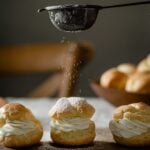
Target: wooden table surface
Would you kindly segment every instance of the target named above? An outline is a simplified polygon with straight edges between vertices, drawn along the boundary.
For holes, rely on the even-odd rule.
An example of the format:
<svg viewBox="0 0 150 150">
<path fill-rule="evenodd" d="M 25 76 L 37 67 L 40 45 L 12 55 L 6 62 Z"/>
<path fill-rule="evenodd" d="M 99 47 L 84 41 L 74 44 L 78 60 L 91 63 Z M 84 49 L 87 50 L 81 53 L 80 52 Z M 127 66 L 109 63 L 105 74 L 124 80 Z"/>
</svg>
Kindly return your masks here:
<svg viewBox="0 0 150 150">
<path fill-rule="evenodd" d="M 96 133 L 96 137 L 94 143 L 90 145 L 82 147 L 64 147 L 56 145 L 54 145 L 51 141 L 49 133 L 50 133 L 50 121 L 48 116 L 48 112 L 53 105 L 55 104 L 57 99 L 52 99 L 46 98 L 36 99 L 16 98 L 8 98 L 6 99 L 10 102 L 18 102 L 24 105 L 30 109 L 39 120 L 40 120 L 42 124 L 44 129 L 44 133 L 40 144 L 31 147 L 21 148 L 17 150 L 81 150 L 130 150 L 150 150 L 150 147 L 146 147 L 140 148 L 136 147 L 136 148 L 122 146 L 115 143 L 109 130 L 108 127 L 109 120 L 111 119 L 112 113 L 115 107 L 104 100 L 100 98 L 87 98 L 88 101 L 95 107 L 96 111 L 92 119 L 93 120 L 95 121 L 96 127 L 97 128 Z M 0 146 L 0 150 L 15 150 L 15 149 L 3 147 L 4 146 Z"/>
</svg>

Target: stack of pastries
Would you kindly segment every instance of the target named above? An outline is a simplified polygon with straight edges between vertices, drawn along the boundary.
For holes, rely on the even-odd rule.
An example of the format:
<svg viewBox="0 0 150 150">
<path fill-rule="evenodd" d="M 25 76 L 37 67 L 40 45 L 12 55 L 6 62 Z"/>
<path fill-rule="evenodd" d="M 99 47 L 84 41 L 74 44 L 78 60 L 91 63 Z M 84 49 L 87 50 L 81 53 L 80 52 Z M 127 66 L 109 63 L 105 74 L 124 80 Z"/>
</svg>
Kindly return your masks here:
<svg viewBox="0 0 150 150">
<path fill-rule="evenodd" d="M 136 65 L 129 63 L 121 64 L 116 67 L 108 69 L 108 70 L 104 72 L 100 78 L 100 85 L 105 88 L 112 88 L 122 90 L 124 90 L 128 92 L 146 94 L 150 94 L 150 55 L 147 56 L 147 57 L 140 62 L 138 63 L 140 64 Z"/>
</svg>

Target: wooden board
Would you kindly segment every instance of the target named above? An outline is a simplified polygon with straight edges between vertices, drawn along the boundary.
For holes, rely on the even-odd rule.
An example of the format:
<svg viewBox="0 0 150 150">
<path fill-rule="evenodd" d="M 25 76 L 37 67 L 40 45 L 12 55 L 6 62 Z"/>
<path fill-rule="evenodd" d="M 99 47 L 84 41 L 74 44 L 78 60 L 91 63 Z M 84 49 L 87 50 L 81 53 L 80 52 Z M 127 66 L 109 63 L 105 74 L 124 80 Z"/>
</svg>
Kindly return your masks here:
<svg viewBox="0 0 150 150">
<path fill-rule="evenodd" d="M 51 142 L 42 142 L 38 145 L 32 146 L 33 147 L 28 147 L 16 149 L 12 148 L 8 148 L 1 146 L 0 145 L 0 150 L 150 150 L 150 147 L 133 147 L 135 148 L 131 147 L 122 146 L 120 145 L 115 143 L 109 130 L 110 129 L 98 129 L 97 131 L 97 135 L 95 140 L 93 144 L 85 146 L 79 147 L 64 147 L 56 145 Z"/>
</svg>

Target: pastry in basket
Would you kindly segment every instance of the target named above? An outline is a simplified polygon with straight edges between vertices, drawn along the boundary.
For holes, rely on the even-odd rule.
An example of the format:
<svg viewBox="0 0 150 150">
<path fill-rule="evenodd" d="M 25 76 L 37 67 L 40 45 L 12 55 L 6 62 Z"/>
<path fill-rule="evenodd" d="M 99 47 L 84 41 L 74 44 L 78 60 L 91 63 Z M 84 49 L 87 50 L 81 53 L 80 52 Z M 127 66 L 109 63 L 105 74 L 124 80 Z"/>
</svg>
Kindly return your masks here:
<svg viewBox="0 0 150 150">
<path fill-rule="evenodd" d="M 146 104 L 142 103 L 134 103 L 132 104 L 121 106 L 115 110 L 114 115 L 113 113 L 113 118 L 110 122 L 109 126 L 114 138 L 117 143 L 129 146 L 143 146 L 150 145 L 150 106 Z"/>
<path fill-rule="evenodd" d="M 126 91 L 130 92 L 139 93 L 146 94 L 150 94 L 150 72 L 138 72 L 130 76 L 127 82 L 126 86 L 125 90 L 126 88 Z"/>
<path fill-rule="evenodd" d="M 126 74 L 129 75 L 134 74 L 132 73 L 136 72 L 136 66 L 134 64 L 128 63 L 125 63 L 121 64 L 117 66 L 117 70 Z"/>
<path fill-rule="evenodd" d="M 60 98 L 57 102 L 52 108 L 49 113 L 51 121 L 51 137 L 54 143 L 58 144 L 63 145 L 71 146 L 84 145 L 92 143 L 95 137 L 95 125 L 93 121 L 91 119 L 95 111 L 94 107 L 92 107 L 84 98 L 76 97 L 72 97 L 68 98 L 62 97 L 64 98 Z"/>
<path fill-rule="evenodd" d="M 1 107 L 6 104 L 7 104 L 7 101 L 4 99 L 6 98 L 0 97 L 0 107 Z"/>
<path fill-rule="evenodd" d="M 19 147 L 30 146 L 39 143 L 43 133 L 43 129 L 41 124 L 33 115 L 31 111 L 22 105 L 18 103 L 9 103 L 0 108 L 0 143 L 7 147 L 12 147 L 16 148 Z"/>
<path fill-rule="evenodd" d="M 147 57 L 138 64 L 137 69 L 138 72 L 150 72 L 150 53 Z"/>
<path fill-rule="evenodd" d="M 125 87 L 128 77 L 128 75 L 124 73 L 119 71 L 115 68 L 112 68 L 103 73 L 100 79 L 100 83 L 102 87 L 107 88 L 123 89 L 125 89 Z"/>
</svg>

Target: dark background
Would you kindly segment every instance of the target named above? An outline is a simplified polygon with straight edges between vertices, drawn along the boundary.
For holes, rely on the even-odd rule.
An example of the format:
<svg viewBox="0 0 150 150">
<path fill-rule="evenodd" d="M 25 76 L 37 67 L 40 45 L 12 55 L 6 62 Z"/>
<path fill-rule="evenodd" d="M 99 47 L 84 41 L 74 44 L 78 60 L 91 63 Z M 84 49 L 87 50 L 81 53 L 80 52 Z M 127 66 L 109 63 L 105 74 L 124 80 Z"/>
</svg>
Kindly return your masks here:
<svg viewBox="0 0 150 150">
<path fill-rule="evenodd" d="M 0 44 L 28 43 L 47 42 L 59 42 L 64 39 L 72 41 L 88 41 L 94 44 L 95 52 L 96 52 L 94 60 L 81 72 L 79 83 L 76 90 L 76 95 L 81 96 L 94 96 L 94 94 L 90 88 L 89 85 L 90 80 L 94 79 L 99 77 L 102 72 L 111 67 L 115 66 L 120 63 L 127 62 L 137 63 L 149 53 L 150 53 L 150 5 L 146 5 L 122 8 L 117 8 L 106 10 L 100 11 L 97 20 L 94 26 L 88 31 L 74 34 L 61 32 L 55 29 L 49 21 L 47 12 L 38 14 L 36 9 L 42 8 L 48 5 L 80 3 L 78 4 L 96 4 L 103 5 L 116 4 L 140 1 L 138 0 L 83 0 L 85 1 L 77 0 L 10 0 L 0 0 Z M 0 95 L 5 96 L 22 96 L 26 93 L 34 86 L 41 82 L 47 75 L 37 75 L 29 78 L 27 77 L 0 77 Z"/>
</svg>

